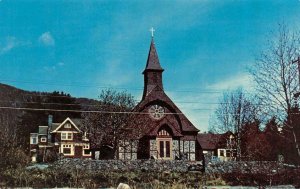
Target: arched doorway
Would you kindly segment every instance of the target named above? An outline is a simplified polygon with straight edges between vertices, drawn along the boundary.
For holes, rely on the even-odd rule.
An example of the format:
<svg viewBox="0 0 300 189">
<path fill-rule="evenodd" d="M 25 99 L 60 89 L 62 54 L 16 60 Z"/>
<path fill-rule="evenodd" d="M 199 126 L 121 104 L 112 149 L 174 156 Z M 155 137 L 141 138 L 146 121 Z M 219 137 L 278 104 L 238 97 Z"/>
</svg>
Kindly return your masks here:
<svg viewBox="0 0 300 189">
<path fill-rule="evenodd" d="M 157 134 L 157 139 L 156 137 L 157 145 L 158 155 L 159 159 L 164 159 L 168 160 L 172 159 L 173 155 L 172 154 L 172 137 L 170 133 L 165 129 L 161 129 Z"/>
</svg>

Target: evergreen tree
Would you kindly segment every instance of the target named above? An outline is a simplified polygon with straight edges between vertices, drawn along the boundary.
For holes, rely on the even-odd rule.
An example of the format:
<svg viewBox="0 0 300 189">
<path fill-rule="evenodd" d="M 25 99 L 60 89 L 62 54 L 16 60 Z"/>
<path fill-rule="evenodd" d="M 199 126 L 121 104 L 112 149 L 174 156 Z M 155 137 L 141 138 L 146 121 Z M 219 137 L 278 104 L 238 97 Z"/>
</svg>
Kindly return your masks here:
<svg viewBox="0 0 300 189">
<path fill-rule="evenodd" d="M 278 155 L 282 155 L 283 153 L 284 146 L 283 145 L 283 138 L 280 132 L 279 131 L 279 126 L 276 120 L 276 117 L 272 117 L 268 122 L 265 127 L 264 132 L 266 138 L 270 145 L 270 154 L 268 158 L 266 159 L 273 161 L 279 160 L 278 159 Z"/>
<path fill-rule="evenodd" d="M 283 127 L 282 133 L 284 138 L 284 155 L 285 159 L 288 163 L 292 163 L 299 164 L 300 162 L 300 156 L 299 151 L 300 151 L 299 147 L 300 143 L 299 138 L 300 140 L 300 113 L 299 108 L 298 106 L 294 106 L 291 110 L 287 117 Z"/>
</svg>

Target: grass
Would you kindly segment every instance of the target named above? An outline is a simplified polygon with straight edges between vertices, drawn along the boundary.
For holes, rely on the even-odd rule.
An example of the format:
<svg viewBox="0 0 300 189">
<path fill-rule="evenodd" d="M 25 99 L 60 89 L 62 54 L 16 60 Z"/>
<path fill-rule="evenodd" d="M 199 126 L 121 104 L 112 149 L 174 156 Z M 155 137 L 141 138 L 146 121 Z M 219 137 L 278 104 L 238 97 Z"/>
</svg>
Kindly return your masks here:
<svg viewBox="0 0 300 189">
<path fill-rule="evenodd" d="M 141 188 L 146 189 L 177 189 L 198 188 L 202 188 L 202 186 L 230 185 L 257 186 L 264 186 L 269 185 L 269 181 L 270 175 L 264 175 L 263 173 L 255 174 L 230 173 L 222 174 L 213 174 L 209 175 L 198 172 L 157 172 L 135 171 L 106 171 L 100 170 L 96 171 L 84 170 L 80 170 L 75 168 L 65 169 L 60 167 L 56 168 L 49 168 L 41 170 L 37 169 L 30 169 L 30 170 L 20 167 L 12 169 L 8 169 L 0 172 L 0 188 L 11 187 L 23 187 L 46 188 L 62 187 L 83 188 L 101 188 L 112 187 L 116 188 L 120 182 L 128 184 L 133 189 L 137 189 Z M 275 185 L 284 185 L 289 184 L 298 187 L 300 186 L 300 170 L 296 169 L 287 170 L 272 176 L 272 183 Z"/>
</svg>

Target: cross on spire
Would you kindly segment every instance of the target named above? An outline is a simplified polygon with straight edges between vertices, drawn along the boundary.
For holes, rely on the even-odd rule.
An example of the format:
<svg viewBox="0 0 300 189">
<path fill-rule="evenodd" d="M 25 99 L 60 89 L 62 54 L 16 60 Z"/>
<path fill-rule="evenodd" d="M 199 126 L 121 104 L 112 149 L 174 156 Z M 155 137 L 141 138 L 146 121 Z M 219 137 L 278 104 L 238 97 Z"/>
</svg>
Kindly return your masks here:
<svg viewBox="0 0 300 189">
<path fill-rule="evenodd" d="M 154 31 L 155 31 L 153 27 L 152 26 L 150 30 L 151 34 L 152 39 L 154 36 Z"/>
</svg>

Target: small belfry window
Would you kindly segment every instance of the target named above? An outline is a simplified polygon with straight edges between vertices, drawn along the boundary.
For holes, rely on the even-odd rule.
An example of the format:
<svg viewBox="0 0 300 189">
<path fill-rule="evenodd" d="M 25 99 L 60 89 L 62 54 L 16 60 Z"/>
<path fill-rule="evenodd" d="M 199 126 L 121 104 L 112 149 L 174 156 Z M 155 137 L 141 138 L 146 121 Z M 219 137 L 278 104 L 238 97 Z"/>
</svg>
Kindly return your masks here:
<svg viewBox="0 0 300 189">
<path fill-rule="evenodd" d="M 61 140 L 72 140 L 73 138 L 73 133 L 67 132 L 62 132 L 61 135 Z"/>
</svg>

